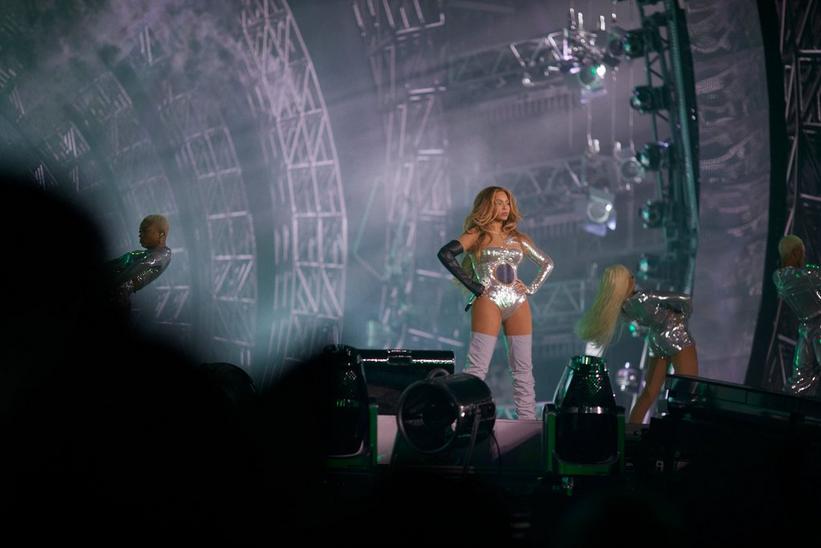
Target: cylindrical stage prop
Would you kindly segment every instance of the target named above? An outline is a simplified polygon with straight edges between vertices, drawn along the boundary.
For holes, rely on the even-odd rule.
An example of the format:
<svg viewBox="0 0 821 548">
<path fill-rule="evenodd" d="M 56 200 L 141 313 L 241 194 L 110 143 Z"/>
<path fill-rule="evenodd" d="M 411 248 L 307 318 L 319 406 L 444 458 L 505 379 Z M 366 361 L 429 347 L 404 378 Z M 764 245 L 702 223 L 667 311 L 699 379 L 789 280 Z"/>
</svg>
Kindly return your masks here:
<svg viewBox="0 0 821 548">
<path fill-rule="evenodd" d="M 609 461 L 618 451 L 618 410 L 605 363 L 602 358 L 586 355 L 573 356 L 560 379 L 554 398 L 554 405 L 556 409 L 556 451 L 561 460 L 581 464 L 593 464 Z"/>
<path fill-rule="evenodd" d="M 472 440 L 475 444 L 484 439 L 492 432 L 495 423 L 496 407 L 489 387 L 477 376 L 465 373 L 449 375 L 443 370 L 432 371 L 428 379 L 414 383 L 406 388 L 400 399 L 397 420 L 398 430 L 410 447 L 419 452 L 429 454 L 442 452 L 451 448 L 466 446 Z"/>
</svg>

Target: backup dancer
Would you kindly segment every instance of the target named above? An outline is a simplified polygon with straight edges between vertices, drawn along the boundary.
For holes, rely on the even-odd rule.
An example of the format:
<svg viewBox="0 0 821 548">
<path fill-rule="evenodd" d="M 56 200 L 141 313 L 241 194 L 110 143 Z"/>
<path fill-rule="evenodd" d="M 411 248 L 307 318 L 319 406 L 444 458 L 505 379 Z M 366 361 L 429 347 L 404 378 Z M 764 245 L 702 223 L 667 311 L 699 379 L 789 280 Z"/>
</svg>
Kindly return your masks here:
<svg viewBox="0 0 821 548">
<path fill-rule="evenodd" d="M 149 215 L 142 220 L 139 230 L 139 240 L 144 249 L 131 251 L 107 263 L 110 279 L 112 295 L 112 301 L 130 310 L 130 296 L 153 281 L 162 274 L 171 262 L 171 251 L 166 245 L 166 241 L 169 230 L 169 223 L 163 215 Z"/>
<path fill-rule="evenodd" d="M 821 368 L 821 268 L 817 265 L 806 263 L 804 242 L 796 235 L 787 235 L 780 240 L 778 248 L 782 267 L 774 272 L 773 279 L 779 295 L 795 314 L 799 321 L 798 336 L 795 348 L 791 373 L 788 382 L 789 389 L 796 394 L 807 395 L 815 391 Z"/>
<path fill-rule="evenodd" d="M 658 396 L 666 376 L 668 364 L 672 363 L 676 374 L 698 376 L 698 365 L 696 347 L 688 328 L 688 319 L 691 309 L 691 298 L 684 294 L 649 291 L 636 288 L 634 276 L 626 266 L 613 264 L 604 270 L 595 300 L 576 325 L 577 335 L 598 351 L 589 353 L 603 354 L 612 339 L 620 318 L 626 321 L 633 321 L 648 329 L 649 360 L 645 378 L 645 385 L 629 416 L 629 422 L 635 424 L 643 423 L 645 415 Z"/>
</svg>

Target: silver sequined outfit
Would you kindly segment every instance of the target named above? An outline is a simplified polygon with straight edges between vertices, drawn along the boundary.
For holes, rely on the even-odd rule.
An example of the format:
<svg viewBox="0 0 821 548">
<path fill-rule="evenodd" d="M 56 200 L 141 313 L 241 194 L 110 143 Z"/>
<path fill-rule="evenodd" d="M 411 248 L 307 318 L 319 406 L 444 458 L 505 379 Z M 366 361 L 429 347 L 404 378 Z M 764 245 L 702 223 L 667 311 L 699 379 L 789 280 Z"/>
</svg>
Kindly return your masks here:
<svg viewBox="0 0 821 548">
<path fill-rule="evenodd" d="M 470 254 L 477 281 L 485 287 L 483 295 L 487 295 L 500 309 L 502 320 L 507 320 L 526 299 L 527 295 L 535 293 L 551 273 L 554 267 L 552 259 L 525 241 L 519 241 L 510 236 L 505 243 L 505 247 L 497 246 L 483 248 L 476 255 Z M 531 284 L 526 286 L 526 291 L 518 290 L 514 284 L 517 279 L 517 268 L 524 256 L 539 265 L 539 271 Z M 522 247 L 513 247 L 518 244 Z"/>
<path fill-rule="evenodd" d="M 798 339 L 796 344 L 791 373 L 788 382 L 790 388 L 794 393 L 803 394 L 812 392 L 816 385 L 821 371 L 821 269 L 816 265 L 807 264 L 804 268 L 786 267 L 776 270 L 772 276 L 779 295 L 795 314 L 799 321 Z"/>
<path fill-rule="evenodd" d="M 652 355 L 658 357 L 671 357 L 683 349 L 694 344 L 694 340 L 690 334 L 687 325 L 687 318 L 690 312 L 690 297 L 683 294 L 645 291 L 637 290 L 622 304 L 622 312 L 628 319 L 648 328 L 649 346 Z"/>
<path fill-rule="evenodd" d="M 152 249 L 131 251 L 108 263 L 112 279 L 112 284 L 115 288 L 116 299 L 126 302 L 131 294 L 141 289 L 156 279 L 169 266 L 171 259 L 171 251 L 169 247 L 162 246 Z"/>
</svg>

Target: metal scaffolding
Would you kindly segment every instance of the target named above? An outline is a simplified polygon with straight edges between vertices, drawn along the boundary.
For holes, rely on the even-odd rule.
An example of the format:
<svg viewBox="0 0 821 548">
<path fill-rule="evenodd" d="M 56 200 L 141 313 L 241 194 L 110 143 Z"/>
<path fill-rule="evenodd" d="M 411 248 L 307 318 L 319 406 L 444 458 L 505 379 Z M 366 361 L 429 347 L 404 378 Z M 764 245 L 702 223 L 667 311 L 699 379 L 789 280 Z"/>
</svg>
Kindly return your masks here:
<svg viewBox="0 0 821 548">
<path fill-rule="evenodd" d="M 389 3 L 370 0 L 355 0 L 352 5 L 357 24 L 365 41 L 384 122 L 387 141 L 385 177 L 374 184 L 384 186 L 387 212 L 385 268 L 371 269 L 383 273 L 379 320 L 371 322 L 369 329 L 369 346 L 400 347 L 418 344 L 435 347 L 460 347 L 464 344 L 454 336 L 452 325 L 458 325 L 454 289 L 442 281 L 448 279 L 438 266 L 430 242 L 444 241 L 449 227 L 448 216 L 452 201 L 447 161 L 447 136 L 443 116 L 443 100 L 447 75 L 446 58 L 445 13 L 442 2 L 437 0 L 404 0 Z M 431 315 L 430 310 L 440 310 L 440 314 Z"/>
<path fill-rule="evenodd" d="M 657 272 L 647 272 L 647 280 L 667 289 L 691 294 L 695 270 L 695 261 L 698 244 L 698 223 L 699 155 L 697 115 L 692 61 L 684 12 L 674 0 L 657 1 L 651 2 L 637 2 L 642 24 L 641 33 L 645 51 L 646 85 L 653 93 L 658 92 L 657 103 L 648 113 L 652 119 L 653 145 L 669 140 L 670 151 L 667 163 L 655 171 L 659 201 L 663 209 L 661 228 L 664 232 L 667 248 Z M 663 3 L 661 10 L 651 12 L 648 5 Z"/>
<path fill-rule="evenodd" d="M 347 257 L 347 220 L 336 150 L 328 114 L 314 67 L 289 6 L 284 0 L 245 0 L 240 13 L 245 66 L 244 70 L 250 78 L 248 100 L 261 122 L 260 140 L 271 176 L 269 181 L 274 210 L 283 214 L 282 219 L 275 219 L 275 263 L 271 278 L 262 281 L 274 285 L 275 293 L 269 331 L 265 380 L 269 380 L 281 370 L 281 366 L 298 361 L 321 344 L 339 342 L 341 322 L 343 316 Z"/>
</svg>

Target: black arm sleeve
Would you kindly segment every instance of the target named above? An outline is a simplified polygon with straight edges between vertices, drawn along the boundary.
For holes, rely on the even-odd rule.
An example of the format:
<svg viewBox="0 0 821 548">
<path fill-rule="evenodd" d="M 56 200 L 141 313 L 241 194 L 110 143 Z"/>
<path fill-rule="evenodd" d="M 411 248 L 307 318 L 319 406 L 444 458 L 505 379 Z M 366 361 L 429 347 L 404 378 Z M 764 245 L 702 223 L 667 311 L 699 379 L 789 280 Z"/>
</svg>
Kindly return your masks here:
<svg viewBox="0 0 821 548">
<path fill-rule="evenodd" d="M 452 240 L 441 248 L 438 253 L 438 258 L 449 272 L 470 291 L 478 297 L 483 293 L 484 287 L 469 276 L 464 270 L 456 259 L 456 256 L 464 252 L 461 244 L 456 240 Z"/>
</svg>

